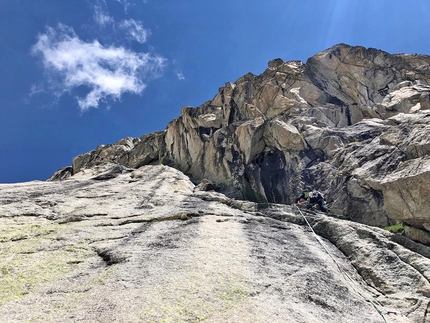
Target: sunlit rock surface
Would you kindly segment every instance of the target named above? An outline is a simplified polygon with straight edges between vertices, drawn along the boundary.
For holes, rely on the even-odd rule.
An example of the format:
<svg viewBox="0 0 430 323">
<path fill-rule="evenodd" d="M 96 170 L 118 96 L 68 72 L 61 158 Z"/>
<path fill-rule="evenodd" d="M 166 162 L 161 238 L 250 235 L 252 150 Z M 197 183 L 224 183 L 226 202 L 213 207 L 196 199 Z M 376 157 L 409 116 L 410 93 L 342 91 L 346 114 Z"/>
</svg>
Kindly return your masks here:
<svg viewBox="0 0 430 323">
<path fill-rule="evenodd" d="M 383 322 L 383 318 L 369 301 L 357 291 L 365 293 L 389 322 L 427 322 L 430 291 L 430 249 L 401 236 L 361 224 L 303 211 L 319 238 L 315 237 L 296 207 L 278 204 L 261 204 L 231 199 L 220 193 L 199 189 L 210 189 L 209 183 L 197 187 L 182 172 L 167 166 L 145 166 L 133 169 L 115 164 L 106 164 L 83 170 L 63 181 L 0 184 L 0 315 L 2 322 L 280 322 Z M 321 240 L 328 252 L 319 244 Z"/>
<path fill-rule="evenodd" d="M 428 176 L 430 144 L 430 57 L 425 55 L 390 54 L 380 50 L 339 44 L 315 55 L 305 62 L 273 60 L 262 74 L 257 76 L 250 73 L 220 88 L 214 98 L 196 108 L 184 107 L 180 116 L 168 124 L 164 131 L 144 135 L 140 138 L 126 138 L 114 144 L 98 146 L 95 150 L 75 157 L 71 168 L 60 170 L 51 180 L 60 180 L 91 166 L 112 162 L 135 168 L 145 165 L 162 164 L 177 168 L 197 182 L 205 179 L 214 183 L 219 191 L 231 197 L 259 202 L 290 203 L 304 190 L 316 188 L 325 193 L 333 213 L 359 222 L 382 227 L 400 221 L 415 230 L 421 230 L 426 237 L 430 221 Z M 429 239 L 417 239 L 425 244 Z"/>
</svg>

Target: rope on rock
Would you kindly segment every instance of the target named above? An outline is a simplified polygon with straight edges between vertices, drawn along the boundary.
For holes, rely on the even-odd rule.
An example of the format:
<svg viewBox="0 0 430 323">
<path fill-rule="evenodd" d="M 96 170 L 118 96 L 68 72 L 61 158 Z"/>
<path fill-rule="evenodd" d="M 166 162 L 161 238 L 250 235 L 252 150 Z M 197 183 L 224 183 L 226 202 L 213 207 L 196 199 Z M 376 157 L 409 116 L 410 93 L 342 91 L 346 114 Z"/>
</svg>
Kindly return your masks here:
<svg viewBox="0 0 430 323">
<path fill-rule="evenodd" d="M 325 245 L 320 238 L 316 233 L 308 221 L 305 216 L 297 205 L 295 205 L 298 210 L 304 219 L 306 223 L 311 230 L 316 239 L 337 266 L 342 274 L 346 277 L 355 291 L 357 292 L 370 303 L 381 316 L 383 319 L 385 323 L 388 323 L 383 313 L 378 307 L 370 298 L 356 283 L 340 265 L 333 256 Z"/>
</svg>

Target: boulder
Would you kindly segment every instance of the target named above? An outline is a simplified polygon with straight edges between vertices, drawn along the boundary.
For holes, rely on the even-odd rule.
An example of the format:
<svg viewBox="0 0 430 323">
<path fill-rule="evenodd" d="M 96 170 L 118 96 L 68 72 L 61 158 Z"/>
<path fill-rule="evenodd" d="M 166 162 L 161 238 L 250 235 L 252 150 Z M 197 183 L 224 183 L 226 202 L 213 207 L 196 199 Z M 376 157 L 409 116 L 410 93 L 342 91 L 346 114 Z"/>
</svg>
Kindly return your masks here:
<svg viewBox="0 0 430 323">
<path fill-rule="evenodd" d="M 265 145 L 277 150 L 293 151 L 297 152 L 305 149 L 306 145 L 301 135 L 295 126 L 287 123 L 279 119 L 274 119 L 269 122 L 266 129 L 264 133 L 264 141 Z"/>
<path fill-rule="evenodd" d="M 390 93 L 385 97 L 380 105 L 381 111 L 386 117 L 400 113 L 414 113 L 420 110 L 429 110 L 430 86 L 416 84 L 418 85 L 402 87 Z"/>
<path fill-rule="evenodd" d="M 73 175 L 73 168 L 72 166 L 69 166 L 62 168 L 55 172 L 47 181 L 57 181 L 66 179 L 71 176 Z"/>
<path fill-rule="evenodd" d="M 409 223 L 423 227 L 430 226 L 429 209 L 430 211 L 430 202 L 428 194 L 430 190 L 430 156 L 408 160 L 400 164 L 396 171 L 386 176 L 381 182 L 381 186 L 384 197 L 387 214 L 394 219 Z"/>
</svg>

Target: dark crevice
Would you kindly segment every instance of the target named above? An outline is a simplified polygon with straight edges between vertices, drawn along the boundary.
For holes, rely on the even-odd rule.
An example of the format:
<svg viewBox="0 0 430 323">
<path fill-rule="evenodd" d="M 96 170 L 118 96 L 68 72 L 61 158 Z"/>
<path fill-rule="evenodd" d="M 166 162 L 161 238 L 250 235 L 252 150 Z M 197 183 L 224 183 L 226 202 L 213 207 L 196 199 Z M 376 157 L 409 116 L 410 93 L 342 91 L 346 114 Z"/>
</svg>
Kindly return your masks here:
<svg viewBox="0 0 430 323">
<path fill-rule="evenodd" d="M 108 267 L 109 266 L 124 262 L 126 259 L 126 257 L 120 254 L 116 253 L 112 250 L 106 249 L 97 249 L 95 250 L 98 256 L 101 257 Z"/>
<path fill-rule="evenodd" d="M 427 319 L 428 314 L 430 306 L 430 301 L 427 305 L 424 315 L 422 323 L 423 321 L 423 323 L 428 322 Z"/>
</svg>

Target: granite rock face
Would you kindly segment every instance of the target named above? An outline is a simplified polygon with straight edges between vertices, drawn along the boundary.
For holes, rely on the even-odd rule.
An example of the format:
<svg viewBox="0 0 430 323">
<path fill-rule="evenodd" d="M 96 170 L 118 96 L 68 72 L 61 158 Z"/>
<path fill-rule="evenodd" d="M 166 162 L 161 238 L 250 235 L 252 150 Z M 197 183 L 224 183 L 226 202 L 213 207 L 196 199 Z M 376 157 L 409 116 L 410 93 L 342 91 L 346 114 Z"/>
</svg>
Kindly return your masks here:
<svg viewBox="0 0 430 323">
<path fill-rule="evenodd" d="M 137 169 L 107 163 L 82 170 L 62 181 L 0 184 L 0 316 L 3 322 L 224 322 L 384 322 L 381 313 L 389 323 L 428 321 L 430 293 L 430 248 L 384 230 L 303 210 L 304 217 L 294 205 L 265 204 L 233 199 L 211 190 L 210 181 L 196 187 L 182 172 L 164 165 L 147 165 Z M 306 225 L 307 220 L 316 234 Z"/>
<path fill-rule="evenodd" d="M 301 191 L 316 188 L 325 193 L 333 213 L 359 222 L 381 227 L 399 221 L 427 235 L 430 224 L 428 175 L 430 166 L 430 57 L 425 55 L 389 54 L 381 50 L 340 44 L 315 55 L 306 62 L 273 60 L 261 75 L 246 74 L 233 83 L 229 82 L 210 100 L 196 108 L 184 107 L 180 116 L 168 124 L 166 130 L 133 139 L 127 138 L 113 145 L 100 146 L 93 151 L 76 157 L 73 161 L 71 175 L 83 169 L 109 162 L 135 168 L 145 165 L 160 164 L 172 166 L 188 175 L 196 182 L 206 179 L 214 183 L 220 191 L 232 197 L 254 201 L 291 204 Z M 65 178 L 60 174 L 55 179 Z"/>
</svg>

